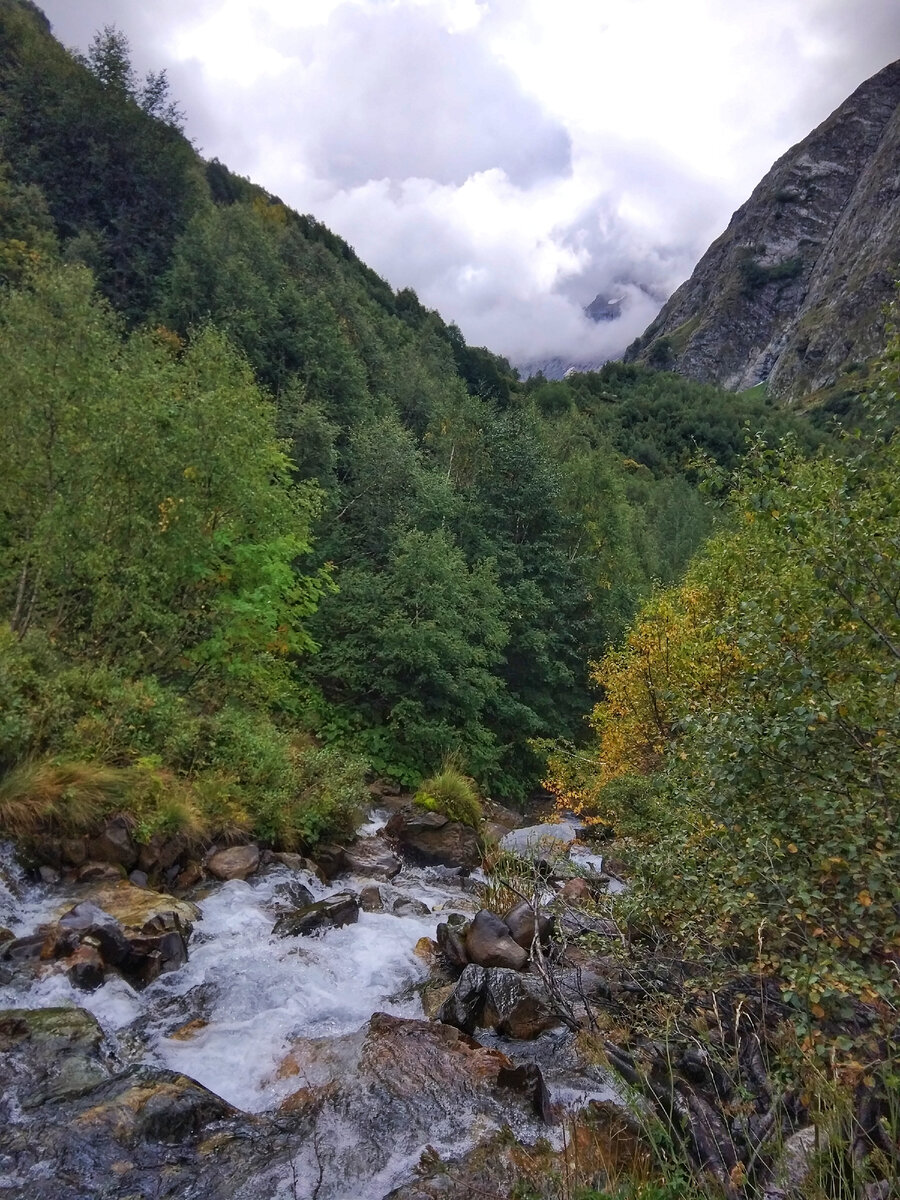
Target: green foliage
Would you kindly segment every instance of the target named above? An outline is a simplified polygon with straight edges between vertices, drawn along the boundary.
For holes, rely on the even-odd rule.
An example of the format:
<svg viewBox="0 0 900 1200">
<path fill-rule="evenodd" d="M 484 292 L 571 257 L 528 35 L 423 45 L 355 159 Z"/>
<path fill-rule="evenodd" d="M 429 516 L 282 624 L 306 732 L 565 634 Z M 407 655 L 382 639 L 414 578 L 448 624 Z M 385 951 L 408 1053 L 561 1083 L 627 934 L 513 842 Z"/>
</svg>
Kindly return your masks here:
<svg viewBox="0 0 900 1200">
<path fill-rule="evenodd" d="M 339 752 L 299 744 L 266 713 L 233 701 L 211 711 L 208 701 L 200 710 L 178 691 L 150 675 L 130 679 L 114 667 L 69 660 L 35 630 L 20 641 L 7 626 L 0 628 L 0 830 L 22 838 L 47 831 L 89 832 L 114 813 L 125 810 L 136 823 L 139 840 L 146 840 L 156 832 L 189 834 L 195 838 L 248 833 L 284 848 L 311 847 L 321 838 L 342 838 L 353 832 L 368 801 L 364 761 Z"/>
<path fill-rule="evenodd" d="M 893 987 L 891 961 L 900 943 L 897 873 L 900 844 L 896 830 L 900 619 L 896 595 L 896 563 L 900 546 L 900 507 L 896 492 L 900 447 L 896 438 L 858 445 L 854 452 L 805 460 L 792 448 L 755 451 L 731 499 L 729 528 L 707 545 L 691 567 L 686 585 L 671 595 L 665 670 L 641 674 L 650 610 L 640 619 L 616 678 L 644 681 L 648 718 L 664 713 L 653 734 L 668 764 L 644 811 L 632 808 L 632 789 L 598 794 L 612 819 L 647 842 L 637 902 L 685 938 L 726 942 L 755 958 L 761 968 L 780 971 L 816 1017 L 844 1013 L 851 995 L 874 1001 Z M 641 758 L 639 709 L 613 689 L 598 718 L 604 771 L 617 754 L 632 764 Z M 896 388 L 896 369 L 887 362 L 886 382 Z M 676 653 L 684 656 L 684 669 L 672 666 Z"/>
<path fill-rule="evenodd" d="M 174 241 L 206 191 L 194 150 L 177 128 L 177 112 L 166 99 L 164 75 L 151 76 L 142 87 L 136 83 L 129 61 L 127 42 L 112 29 L 97 36 L 87 68 L 50 37 L 45 27 L 20 5 L 7 0 L 0 4 L 0 91 L 3 97 L 0 137 L 16 183 L 41 189 L 62 243 L 90 240 L 94 268 L 103 292 L 131 319 L 146 315 L 160 275 L 169 260 Z"/>
<path fill-rule="evenodd" d="M 414 797 L 415 803 L 426 810 L 442 813 L 452 820 L 480 829 L 483 819 L 483 812 L 474 782 L 455 767 L 445 764 L 441 771 L 425 780 Z"/>
<path fill-rule="evenodd" d="M 377 772 L 419 780 L 427 771 L 428 764 L 457 749 L 482 772 L 490 765 L 494 751 L 482 725 L 487 707 L 498 693 L 499 683 L 492 669 L 499 660 L 506 638 L 502 595 L 491 563 L 470 567 L 447 533 L 398 532 L 384 566 L 377 575 L 362 567 L 348 566 L 341 575 L 341 594 L 324 600 L 314 627 L 322 647 L 313 666 L 328 704 L 319 717 L 319 732 L 325 737 L 336 736 L 366 755 Z M 344 729 L 333 719 L 342 712 L 347 715 Z"/>
<path fill-rule="evenodd" d="M 780 262 L 766 265 L 760 262 L 749 252 L 740 262 L 739 269 L 745 292 L 751 294 L 771 283 L 788 281 L 796 278 L 803 272 L 803 260 L 799 257 L 791 257 Z"/>
<path fill-rule="evenodd" d="M 182 355 L 156 335 L 136 334 L 123 344 L 115 320 L 93 295 L 86 271 L 69 267 L 38 278 L 32 290 L 11 294 L 0 310 L 0 405 L 9 434 L 0 453 L 6 496 L 0 545 L 0 597 L 11 626 L 21 637 L 33 624 L 52 628 L 54 638 L 99 659 L 200 685 L 212 678 L 238 693 L 278 697 L 290 689 L 284 659 L 312 646 L 302 626 L 328 582 L 321 571 L 301 577 L 293 564 L 310 549 L 307 537 L 315 496 L 290 484 L 285 456 L 273 437 L 274 413 L 257 391 L 245 365 L 213 330 L 202 331 Z"/>
</svg>

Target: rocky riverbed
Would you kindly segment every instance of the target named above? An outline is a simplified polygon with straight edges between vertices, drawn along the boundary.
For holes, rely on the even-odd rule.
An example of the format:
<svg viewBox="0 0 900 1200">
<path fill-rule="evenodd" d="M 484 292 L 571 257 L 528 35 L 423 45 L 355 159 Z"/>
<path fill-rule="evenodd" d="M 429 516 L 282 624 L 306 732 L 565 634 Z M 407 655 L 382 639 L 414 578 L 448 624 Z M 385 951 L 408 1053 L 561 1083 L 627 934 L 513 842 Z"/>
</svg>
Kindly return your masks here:
<svg viewBox="0 0 900 1200">
<path fill-rule="evenodd" d="M 581 969 L 558 969 L 558 993 L 541 972 L 540 931 L 482 910 L 466 834 L 392 817 L 392 840 L 383 837 L 387 813 L 376 814 L 355 844 L 322 869 L 294 857 L 260 854 L 257 847 L 223 848 L 207 856 L 202 878 L 176 895 L 119 877 L 68 879 L 35 884 L 6 856 L 0 899 L 3 946 L 0 966 L 0 1047 L 3 1051 L 0 1150 L 0 1197 L 267 1197 L 374 1200 L 426 1184 L 430 1165 L 455 1163 L 459 1179 L 447 1195 L 469 1195 L 463 1161 L 499 1137 L 506 1149 L 486 1157 L 515 1172 L 515 1154 L 547 1137 L 561 1147 L 566 1123 L 587 1104 L 614 1100 L 617 1090 L 604 1070 L 584 1062 L 576 1049 L 571 1016 L 595 981 Z M 455 941 L 458 959 L 444 951 Z"/>
</svg>

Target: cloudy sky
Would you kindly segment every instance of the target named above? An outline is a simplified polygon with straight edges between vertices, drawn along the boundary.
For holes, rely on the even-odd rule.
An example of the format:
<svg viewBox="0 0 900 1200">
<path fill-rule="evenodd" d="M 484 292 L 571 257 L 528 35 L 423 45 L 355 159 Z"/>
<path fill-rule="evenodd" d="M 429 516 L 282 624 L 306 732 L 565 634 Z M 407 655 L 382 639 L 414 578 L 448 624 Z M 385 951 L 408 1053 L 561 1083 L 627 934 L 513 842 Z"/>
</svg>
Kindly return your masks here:
<svg viewBox="0 0 900 1200">
<path fill-rule="evenodd" d="M 423 302 L 459 324 L 468 340 L 506 354 L 517 362 L 556 355 L 582 362 L 617 353 L 640 332 L 776 158 L 829 114 L 861 81 L 900 55 L 900 0 L 153 0 L 39 0 L 64 44 L 84 50 L 96 30 L 113 23 L 129 37 L 138 70 L 165 68 L 197 147 L 331 226 L 395 287 L 413 286 Z M 594 325 L 581 310 L 597 295 L 624 298 L 622 319 Z"/>
</svg>

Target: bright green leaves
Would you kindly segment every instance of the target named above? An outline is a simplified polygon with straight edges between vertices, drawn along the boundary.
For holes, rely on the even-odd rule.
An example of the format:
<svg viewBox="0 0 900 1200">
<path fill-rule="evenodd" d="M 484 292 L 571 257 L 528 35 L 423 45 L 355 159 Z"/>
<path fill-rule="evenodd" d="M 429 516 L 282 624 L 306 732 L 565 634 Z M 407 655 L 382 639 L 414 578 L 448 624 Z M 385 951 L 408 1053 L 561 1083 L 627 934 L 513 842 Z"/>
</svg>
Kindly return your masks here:
<svg viewBox="0 0 900 1200">
<path fill-rule="evenodd" d="M 285 453 L 274 438 L 274 412 L 258 391 L 246 365 L 212 329 L 202 330 L 183 353 L 168 338 L 139 333 L 122 343 L 117 323 L 93 295 L 88 273 L 71 267 L 40 278 L 32 291 L 10 295 L 0 318 L 0 402 L 8 435 L 0 451 L 0 470 L 6 482 L 0 553 L 0 584 L 6 616 L 19 634 L 40 623 L 63 643 L 124 667 L 202 683 L 209 675 L 270 695 L 286 689 L 286 675 L 274 664 L 311 646 L 303 625 L 328 582 L 325 573 L 299 574 L 295 564 L 309 549 L 309 525 L 317 503 L 314 491 L 291 486 Z"/>
</svg>

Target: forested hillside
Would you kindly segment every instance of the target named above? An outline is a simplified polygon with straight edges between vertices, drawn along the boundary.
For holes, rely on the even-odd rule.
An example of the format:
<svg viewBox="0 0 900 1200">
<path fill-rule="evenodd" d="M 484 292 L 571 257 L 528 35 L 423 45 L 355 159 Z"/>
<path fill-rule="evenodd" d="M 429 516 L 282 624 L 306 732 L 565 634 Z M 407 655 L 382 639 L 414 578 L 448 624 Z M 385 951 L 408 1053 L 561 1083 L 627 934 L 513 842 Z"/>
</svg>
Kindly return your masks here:
<svg viewBox="0 0 900 1200">
<path fill-rule="evenodd" d="M 54 1162 L 130 1196 L 136 1160 L 149 1196 L 187 1187 L 225 1196 L 280 1161 L 284 1188 L 300 1195 L 291 1127 L 318 1195 L 330 1153 L 351 1155 L 369 1178 L 391 1158 L 416 1181 L 393 1196 L 488 1194 L 489 1168 L 510 1160 L 505 1195 L 628 1200 L 887 1200 L 897 1194 L 900 1112 L 898 767 L 900 756 L 899 334 L 889 315 L 854 344 L 882 348 L 809 417 L 775 406 L 758 387 L 736 395 L 659 369 L 679 347 L 563 379 L 529 378 L 378 276 L 323 224 L 196 152 L 163 72 L 137 78 L 122 34 L 104 29 L 83 58 L 64 49 L 29 0 L 0 0 L 0 840 L 14 839 L 48 889 L 16 935 L 3 928 L 0 987 L 26 984 L 35 1010 L 3 1015 L 3 1051 L 21 1094 L 7 1088 L 15 1165 L 40 1190 Z M 148 1008 L 129 1007 L 116 1081 L 65 1056 L 85 1013 L 57 1005 L 63 978 L 98 995 L 136 960 L 143 984 L 182 972 L 183 991 L 147 988 Z M 546 787 L 567 816 L 550 849 L 489 800 L 524 808 Z M 221 1078 L 248 1075 L 248 1117 L 181 1073 L 192 1046 Z M 510 1102 L 545 1121 L 564 1113 L 562 1152 L 518 1143 Z M 423 827 L 453 841 L 416 874 L 428 903 L 395 889 Z M 196 977 L 188 967 L 177 896 L 200 886 L 206 908 Z M 506 1095 L 495 1138 L 465 1142 L 492 1110 L 471 1107 L 484 1061 Z M 171 903 L 125 928 L 84 896 Z M 615 1073 L 627 1082 L 631 1108 L 573 1108 Z M 397 810 L 378 835 L 356 837 L 373 789 Z M 305 1053 L 322 1046 L 341 1078 L 307 1088 Z M 742 284 L 756 302 L 795 277 L 781 268 Z M 446 1162 L 434 1129 L 457 1126 L 467 1159 Z M 384 886 L 325 894 L 345 872 Z M 72 888 L 67 916 L 31 927 Z M 329 1103 L 358 1124 L 315 1124 Z M 489 1049 L 456 1032 L 494 1031 Z M 548 1035 L 518 1060 L 513 1044 Z"/>
<path fill-rule="evenodd" d="M 458 329 L 373 274 L 341 239 L 220 164 L 202 161 L 185 137 L 163 73 L 137 79 L 121 34 L 102 31 L 84 61 L 61 48 L 32 4 L 0 0 L 0 394 L 4 423 L 0 590 L 4 615 L 0 751 L 11 797 L 20 794 L 15 772 L 43 770 L 48 797 L 73 790 L 53 781 L 66 764 L 95 764 L 98 804 L 128 788 L 156 822 L 159 794 L 182 797 L 171 821 L 231 822 L 271 838 L 313 841 L 359 795 L 365 769 L 412 785 L 450 755 L 497 797 L 523 798 L 541 777 L 533 739 L 580 739 L 591 696 L 588 664 L 622 634 L 638 602 L 656 581 L 673 582 L 713 523 L 692 462 L 700 452 L 729 469 L 743 450 L 747 426 L 772 438 L 792 427 L 807 446 L 822 438 L 759 399 L 736 397 L 644 368 L 610 365 L 598 374 L 521 384 L 505 360 L 466 344 Z"/>
</svg>

